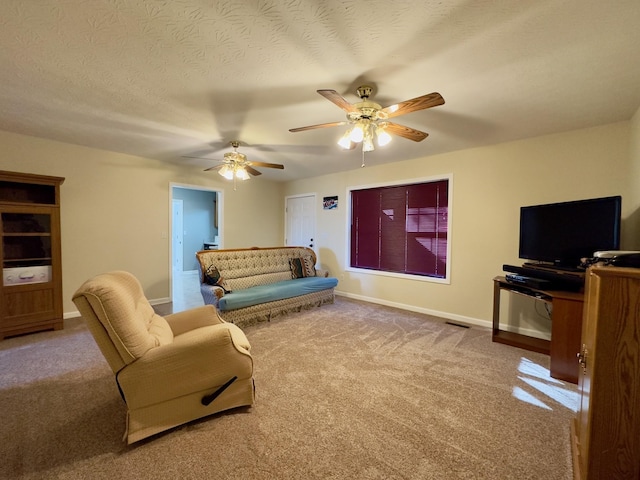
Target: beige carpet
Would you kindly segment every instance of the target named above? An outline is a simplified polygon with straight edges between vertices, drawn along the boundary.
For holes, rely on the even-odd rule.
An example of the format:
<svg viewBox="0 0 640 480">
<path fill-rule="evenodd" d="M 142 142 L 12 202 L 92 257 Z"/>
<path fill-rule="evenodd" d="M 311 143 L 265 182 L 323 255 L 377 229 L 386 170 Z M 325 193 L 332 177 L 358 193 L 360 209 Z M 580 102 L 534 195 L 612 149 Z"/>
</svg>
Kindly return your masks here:
<svg viewBox="0 0 640 480">
<path fill-rule="evenodd" d="M 548 377 L 548 357 L 491 342 L 489 329 L 462 328 L 434 318 L 338 297 L 335 303 L 245 329 L 254 355 L 257 402 L 254 406 L 210 417 L 159 435 L 128 447 L 121 441 L 126 413 L 110 370 L 83 324 L 78 320 L 68 321 L 64 331 L 39 333 L 0 341 L 0 478 L 49 479 L 197 479 L 521 479 L 568 480 L 572 478 L 568 426 L 577 402 L 576 387 Z"/>
</svg>

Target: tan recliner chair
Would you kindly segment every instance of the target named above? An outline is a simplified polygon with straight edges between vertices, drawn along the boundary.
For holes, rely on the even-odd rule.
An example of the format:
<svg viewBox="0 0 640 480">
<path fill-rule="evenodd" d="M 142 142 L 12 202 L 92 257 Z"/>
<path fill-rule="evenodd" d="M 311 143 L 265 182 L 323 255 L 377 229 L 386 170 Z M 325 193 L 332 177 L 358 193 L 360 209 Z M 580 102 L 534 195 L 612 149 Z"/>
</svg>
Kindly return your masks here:
<svg viewBox="0 0 640 480">
<path fill-rule="evenodd" d="M 129 444 L 165 430 L 214 413 L 240 406 L 252 405 L 254 401 L 253 364 L 248 340 L 240 328 L 221 319 L 213 306 L 208 305 L 163 317 L 156 314 L 146 298 L 139 281 L 131 274 L 122 270 L 99 275 L 85 282 L 73 296 L 73 300 L 115 375 L 120 392 L 127 406 L 127 425 L 125 436 Z"/>
</svg>

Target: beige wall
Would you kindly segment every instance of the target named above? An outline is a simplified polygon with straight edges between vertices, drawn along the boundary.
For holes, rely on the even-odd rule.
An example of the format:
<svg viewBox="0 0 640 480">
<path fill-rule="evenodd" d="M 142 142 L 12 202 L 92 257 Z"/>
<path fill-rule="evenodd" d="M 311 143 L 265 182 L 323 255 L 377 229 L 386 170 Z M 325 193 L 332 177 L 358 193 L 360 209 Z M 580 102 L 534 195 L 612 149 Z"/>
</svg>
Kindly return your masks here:
<svg viewBox="0 0 640 480">
<path fill-rule="evenodd" d="M 169 247 L 170 219 L 169 184 L 224 188 L 223 238 L 225 247 L 273 246 L 283 244 L 285 196 L 309 193 L 317 194 L 317 247 L 320 265 L 339 277 L 338 291 L 346 295 L 484 325 L 490 320 L 492 311 L 492 277 L 501 274 L 503 263 L 522 264 L 517 255 L 519 206 L 523 205 L 618 194 L 623 196 L 623 249 L 639 249 L 640 175 L 640 112 L 632 121 L 406 161 L 390 166 L 369 166 L 342 173 L 282 184 L 255 179 L 233 191 L 232 185 L 214 175 L 146 159 L 35 138 L 0 132 L 0 169 L 66 177 L 62 190 L 62 229 L 64 312 L 75 312 L 70 297 L 82 281 L 99 272 L 120 268 L 131 271 L 139 277 L 149 299 L 161 299 L 169 297 L 170 256 Z M 447 285 L 345 271 L 347 187 L 444 175 L 453 174 L 451 283 Z M 337 210 L 322 210 L 321 197 L 339 195 Z M 546 329 L 534 320 L 520 319 L 522 329 Z"/>
<path fill-rule="evenodd" d="M 64 311 L 67 315 L 76 310 L 71 300 L 72 294 L 83 281 L 96 274 L 115 269 L 124 269 L 133 273 L 140 279 L 146 294 L 151 300 L 166 299 L 170 296 L 170 183 L 223 189 L 224 205 L 222 232 L 225 247 L 275 246 L 283 243 L 282 184 L 257 179 L 238 185 L 236 192 L 231 184 L 218 175 L 202 172 L 202 168 L 181 168 L 152 160 L 4 132 L 0 132 L 0 169 L 66 177 L 61 189 L 62 256 Z"/>
<path fill-rule="evenodd" d="M 350 296 L 424 312 L 440 314 L 448 318 L 487 325 L 492 315 L 492 277 L 502 274 L 502 264 L 520 265 L 523 261 L 518 259 L 519 207 L 525 205 L 620 194 L 623 198 L 623 218 L 638 210 L 639 199 L 632 200 L 632 191 L 635 185 L 630 178 L 630 123 L 624 122 L 605 126 L 444 154 L 383 166 L 359 168 L 348 172 L 287 183 L 286 196 L 317 191 L 318 197 L 339 195 L 339 209 L 326 211 L 318 204 L 318 247 L 320 264 L 339 278 L 338 291 Z M 452 173 L 453 178 L 451 279 L 450 285 L 345 271 L 347 187 L 434 176 Z M 534 321 L 529 325 L 520 325 L 523 330 L 544 328 Z M 623 227 L 623 237 L 629 239 L 626 221 Z"/>
</svg>

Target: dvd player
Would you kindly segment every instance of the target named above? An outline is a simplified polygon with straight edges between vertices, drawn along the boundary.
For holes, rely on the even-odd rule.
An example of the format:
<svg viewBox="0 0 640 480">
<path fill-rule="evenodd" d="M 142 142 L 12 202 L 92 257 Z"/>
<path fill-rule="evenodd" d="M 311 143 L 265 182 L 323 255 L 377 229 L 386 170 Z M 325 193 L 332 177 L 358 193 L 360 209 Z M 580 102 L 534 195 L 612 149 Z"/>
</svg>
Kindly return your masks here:
<svg viewBox="0 0 640 480">
<path fill-rule="evenodd" d="M 502 269 L 506 272 L 513 273 L 522 276 L 540 280 L 545 280 L 548 282 L 544 288 L 561 290 L 578 291 L 584 287 L 584 273 L 558 270 L 554 270 L 551 268 L 527 266 L 515 266 L 505 264 Z"/>
<path fill-rule="evenodd" d="M 505 275 L 506 281 L 510 283 L 524 286 L 536 289 L 543 290 L 548 289 L 546 290 L 552 289 L 552 282 L 546 280 L 525 276 L 513 273 Z"/>
</svg>

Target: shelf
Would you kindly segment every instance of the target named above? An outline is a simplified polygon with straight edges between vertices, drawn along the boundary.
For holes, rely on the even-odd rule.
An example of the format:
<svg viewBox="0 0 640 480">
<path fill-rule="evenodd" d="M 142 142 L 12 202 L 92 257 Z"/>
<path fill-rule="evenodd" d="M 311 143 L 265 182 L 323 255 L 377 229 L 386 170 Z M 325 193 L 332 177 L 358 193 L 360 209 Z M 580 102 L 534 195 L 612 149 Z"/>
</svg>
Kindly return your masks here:
<svg viewBox="0 0 640 480">
<path fill-rule="evenodd" d="M 524 291 L 518 290 L 512 289 L 514 290 L 510 290 L 513 294 L 522 296 L 536 300 L 539 300 L 550 304 L 553 300 L 552 297 L 539 292 L 533 291 Z"/>
<path fill-rule="evenodd" d="M 43 265 L 43 266 L 47 266 L 51 264 L 52 260 L 52 257 L 27 257 L 23 258 L 3 259 L 3 263 L 10 263 L 31 262 L 48 262 Z"/>
<path fill-rule="evenodd" d="M 575 292 L 543 290 L 513 284 L 506 281 L 505 276 L 494 277 L 493 322 L 492 341 L 528 350 L 550 355 L 550 376 L 555 378 L 577 384 L 578 376 L 578 365 L 576 361 L 576 356 L 580 348 L 584 294 Z M 500 294 L 503 290 L 515 295 L 520 295 L 552 305 L 551 322 L 551 341 L 500 329 Z"/>
<path fill-rule="evenodd" d="M 28 183 L 22 182 L 20 178 L 16 176 L 15 181 L 0 180 L 0 202 L 13 204 L 44 205 L 50 206 L 57 204 L 57 189 L 55 184 L 49 185 L 45 185 L 38 183 Z"/>
<path fill-rule="evenodd" d="M 494 331 L 492 339 L 495 342 L 517 347 L 530 351 L 546 354 L 550 354 L 551 346 L 550 348 L 551 342 L 548 340 L 527 336 L 512 332 L 502 330 Z"/>
<path fill-rule="evenodd" d="M 3 233 L 2 236 L 5 237 L 26 237 L 51 236 L 51 232 L 23 232 L 21 233 Z"/>
</svg>

